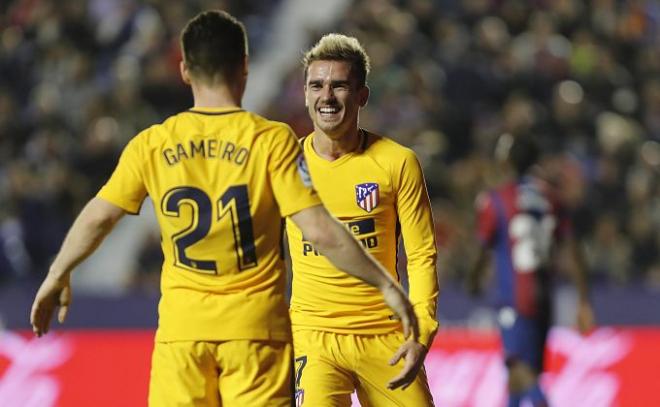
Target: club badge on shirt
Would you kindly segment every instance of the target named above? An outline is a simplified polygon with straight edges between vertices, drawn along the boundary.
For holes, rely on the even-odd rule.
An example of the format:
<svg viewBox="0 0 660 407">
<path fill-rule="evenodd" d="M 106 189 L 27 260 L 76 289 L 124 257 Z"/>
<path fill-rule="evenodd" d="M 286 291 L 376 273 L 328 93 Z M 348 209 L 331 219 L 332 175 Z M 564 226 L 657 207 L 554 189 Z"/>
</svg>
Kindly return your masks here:
<svg viewBox="0 0 660 407">
<path fill-rule="evenodd" d="M 355 186 L 356 195 L 356 199 L 358 206 L 364 210 L 369 213 L 378 205 L 379 201 L 379 185 L 376 183 L 362 183 Z"/>
</svg>

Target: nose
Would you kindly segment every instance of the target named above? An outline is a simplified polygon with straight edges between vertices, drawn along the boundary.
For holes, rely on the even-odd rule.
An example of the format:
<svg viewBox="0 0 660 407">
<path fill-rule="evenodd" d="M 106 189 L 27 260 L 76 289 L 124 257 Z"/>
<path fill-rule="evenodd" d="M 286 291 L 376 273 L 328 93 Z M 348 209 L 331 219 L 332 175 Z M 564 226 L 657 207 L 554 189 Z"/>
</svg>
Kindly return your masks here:
<svg viewBox="0 0 660 407">
<path fill-rule="evenodd" d="M 334 98 L 334 92 L 332 86 L 328 84 L 325 84 L 322 89 L 321 96 L 323 100 L 330 100 Z"/>
</svg>

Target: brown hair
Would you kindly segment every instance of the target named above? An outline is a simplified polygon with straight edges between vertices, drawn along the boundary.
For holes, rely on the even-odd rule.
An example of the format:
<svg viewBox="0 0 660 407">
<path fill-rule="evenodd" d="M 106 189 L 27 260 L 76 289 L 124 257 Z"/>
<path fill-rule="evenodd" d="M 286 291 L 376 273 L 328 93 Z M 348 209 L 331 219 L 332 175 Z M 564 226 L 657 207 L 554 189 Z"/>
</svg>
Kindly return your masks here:
<svg viewBox="0 0 660 407">
<path fill-rule="evenodd" d="M 184 61 L 192 75 L 204 80 L 216 81 L 219 75 L 221 80 L 226 80 L 232 77 L 242 65 L 244 59 L 248 52 L 248 45 L 245 27 L 242 23 L 228 13 L 220 10 L 202 12 L 190 20 L 182 31 L 180 40 Z"/>
</svg>

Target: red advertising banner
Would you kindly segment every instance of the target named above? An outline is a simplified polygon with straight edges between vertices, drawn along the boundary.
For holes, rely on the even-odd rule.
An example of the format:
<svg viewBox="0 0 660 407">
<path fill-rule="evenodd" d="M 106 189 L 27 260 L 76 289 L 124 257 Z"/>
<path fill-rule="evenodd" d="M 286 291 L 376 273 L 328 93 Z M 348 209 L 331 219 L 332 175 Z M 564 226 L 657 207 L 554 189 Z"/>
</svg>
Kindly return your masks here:
<svg viewBox="0 0 660 407">
<path fill-rule="evenodd" d="M 0 332 L 0 406 L 13 407 L 146 406 L 151 351 L 153 346 L 153 331 L 56 331 L 38 339 L 27 333 Z M 555 328 L 550 335 L 546 352 L 547 369 L 542 378 L 542 384 L 554 406 L 627 407 L 660 406 L 660 345 L 660 329 L 631 328 L 627 329 L 602 328 L 587 336 L 581 336 L 569 329 Z M 432 392 L 437 405 L 445 407 L 502 407 L 506 404 L 505 373 L 500 354 L 500 343 L 497 333 L 447 328 L 440 333 L 427 357 L 426 366 Z"/>
<path fill-rule="evenodd" d="M 11 407 L 75 407 L 146 406 L 150 363 L 154 333 L 149 331 L 54 331 L 41 338 L 36 338 L 32 333 L 20 334 L 9 332 L 0 333 L 0 406 Z"/>
<path fill-rule="evenodd" d="M 548 395 L 550 406 L 629 407 L 643 407 L 660 406 L 660 333 L 658 328 L 630 328 L 626 329 L 600 328 L 587 336 L 583 336 L 570 329 L 554 328 L 549 336 L 546 351 L 546 370 L 542 377 L 542 386 Z M 434 399 L 437 405 L 449 407 L 502 407 L 506 405 L 506 375 L 502 360 L 499 337 L 496 332 L 483 333 L 465 330 L 446 330 L 437 336 L 432 350 L 427 357 L 426 366 Z"/>
</svg>

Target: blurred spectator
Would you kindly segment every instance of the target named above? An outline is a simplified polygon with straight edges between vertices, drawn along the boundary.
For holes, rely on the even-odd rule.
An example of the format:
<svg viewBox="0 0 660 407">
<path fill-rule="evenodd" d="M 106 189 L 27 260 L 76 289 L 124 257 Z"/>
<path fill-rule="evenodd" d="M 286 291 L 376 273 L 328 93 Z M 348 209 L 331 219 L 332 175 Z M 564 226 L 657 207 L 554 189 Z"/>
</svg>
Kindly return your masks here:
<svg viewBox="0 0 660 407">
<path fill-rule="evenodd" d="M 589 248 L 593 277 L 617 284 L 639 279 L 660 288 L 660 10 L 655 0 L 534 1 L 450 0 L 377 0 L 355 2 L 333 29 L 359 38 L 371 56 L 374 69 L 370 101 L 360 120 L 365 127 L 397 139 L 415 150 L 423 163 L 438 225 L 443 280 L 461 280 L 464 260 L 473 254 L 471 209 L 476 192 L 498 182 L 499 170 L 491 159 L 496 139 L 502 134 L 534 134 L 544 148 L 543 168 L 559 187 L 563 203 L 574 212 L 576 233 Z M 121 148 L 139 130 L 191 105 L 190 95 L 178 78 L 178 34 L 183 22 L 202 8 L 225 8 L 248 24 L 253 56 L 270 33 L 268 24 L 279 0 L 218 1 L 130 0 L 17 0 L 0 3 L 0 280 L 44 271 L 79 206 L 89 198 L 107 178 Z M 299 60 L 292 58 L 290 74 L 283 76 L 280 93 L 263 114 L 287 122 L 302 136 L 312 130 L 304 106 Z M 309 41 L 320 36 L 311 31 Z"/>
<path fill-rule="evenodd" d="M 564 205 L 572 210 L 577 234 L 589 248 L 593 278 L 617 284 L 637 279 L 660 281 L 658 268 L 660 200 L 659 184 L 660 98 L 660 15 L 657 2 L 650 0 L 628 1 L 600 0 L 586 3 L 576 0 L 526 2 L 518 0 L 503 1 L 473 0 L 431 2 L 392 0 L 357 2 L 332 29 L 358 36 L 372 57 L 377 75 L 371 79 L 373 93 L 360 121 L 368 128 L 383 133 L 415 149 L 422 162 L 436 210 L 442 279 L 451 281 L 462 278 L 464 259 L 473 255 L 472 236 L 466 234 L 474 220 L 469 212 L 477 190 L 497 182 L 499 170 L 491 160 L 496 139 L 503 133 L 536 135 L 545 151 L 541 166 L 558 187 Z M 288 104 L 272 103 L 269 115 L 289 122 L 302 136 L 310 130 L 305 120 L 299 67 L 292 61 L 292 73 L 282 80 Z"/>
<path fill-rule="evenodd" d="M 185 22 L 203 8 L 223 7 L 244 21 L 262 26 L 248 31 L 263 36 L 267 18 L 279 0 L 219 1 L 198 0 L 186 2 L 170 0 L 139 1 L 135 0 L 78 0 L 63 2 L 52 0 L 16 0 L 0 3 L 0 281 L 43 273 L 50 263 L 80 206 L 95 194 L 109 176 L 123 147 L 137 131 L 191 106 L 191 95 L 179 78 L 179 33 Z M 260 40 L 251 38 L 252 54 L 258 52 Z"/>
<path fill-rule="evenodd" d="M 163 254 L 160 242 L 160 235 L 157 233 L 152 233 L 147 235 L 138 253 L 136 268 L 133 274 L 133 278 L 130 284 L 134 290 L 150 293 L 158 293 L 160 281 L 160 274 L 163 261 Z"/>
</svg>

